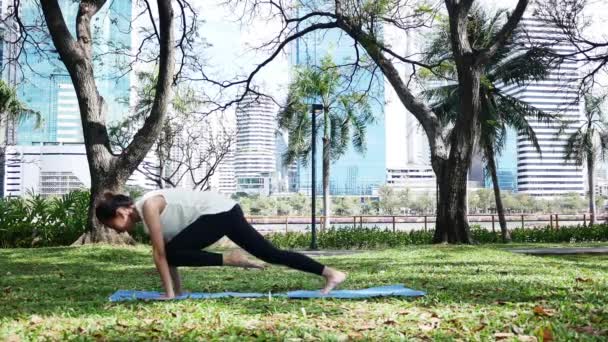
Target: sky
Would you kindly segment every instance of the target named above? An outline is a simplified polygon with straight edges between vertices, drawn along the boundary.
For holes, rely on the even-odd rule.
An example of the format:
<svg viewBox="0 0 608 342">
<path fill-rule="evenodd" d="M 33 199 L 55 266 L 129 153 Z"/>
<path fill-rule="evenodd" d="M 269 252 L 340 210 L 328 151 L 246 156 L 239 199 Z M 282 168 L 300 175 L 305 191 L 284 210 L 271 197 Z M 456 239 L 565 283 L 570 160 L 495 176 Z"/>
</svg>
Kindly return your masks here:
<svg viewBox="0 0 608 342">
<path fill-rule="evenodd" d="M 244 75 L 249 72 L 266 57 L 268 53 L 254 51 L 254 47 L 274 37 L 280 28 L 280 23 L 275 23 L 259 20 L 244 24 L 236 19 L 238 10 L 222 4 L 226 0 L 206 0 L 201 7 L 201 13 L 206 22 L 203 26 L 202 34 L 212 46 L 205 50 L 210 66 L 220 78 L 230 78 L 236 75 Z M 280 92 L 285 89 L 288 79 L 289 68 L 287 56 L 284 53 L 262 70 L 257 80 L 264 88 L 271 92 Z M 608 18 L 608 2 L 604 0 L 589 0 L 587 14 L 593 22 L 589 32 L 592 37 L 608 39 L 604 25 L 604 18 Z M 514 8 L 518 0 L 479 0 L 478 3 L 491 8 Z"/>
<path fill-rule="evenodd" d="M 204 10 L 199 11 L 206 22 L 202 25 L 202 35 L 211 46 L 204 50 L 210 70 L 219 79 L 230 79 L 247 76 L 255 67 L 269 57 L 269 53 L 265 51 L 258 51 L 258 47 L 275 37 L 280 29 L 280 22 L 269 22 L 264 19 L 245 22 L 239 21 L 238 10 L 222 3 L 226 1 L 206 0 L 204 4 Z M 271 94 L 282 93 L 288 81 L 289 68 L 287 54 L 282 53 L 269 64 L 261 70 L 254 80 L 261 90 Z"/>
<path fill-rule="evenodd" d="M 200 12 L 206 21 L 202 28 L 202 34 L 212 46 L 205 50 L 209 66 L 218 79 L 231 79 L 238 75 L 243 76 L 247 74 L 268 56 L 268 52 L 255 51 L 255 47 L 275 37 L 280 27 L 280 23 L 267 21 L 263 19 L 245 23 L 238 20 L 238 10 L 222 4 L 226 0 L 206 0 L 200 7 Z M 416 164 L 425 163 L 427 153 L 424 147 L 426 141 L 422 132 L 415 133 L 418 125 L 416 121 L 403 114 L 405 110 L 388 85 L 387 96 L 387 105 L 385 109 L 386 125 L 387 167 L 400 167 L 406 164 Z M 289 77 L 289 67 L 288 58 L 285 51 L 279 57 L 263 68 L 256 80 L 264 91 L 280 98 L 285 95 Z M 604 18 L 608 18 L 608 3 L 604 0 L 589 0 L 589 6 L 586 12 L 592 23 L 588 33 L 594 38 L 608 40 L 603 28 Z M 502 8 L 513 9 L 518 0 L 477 0 L 480 5 L 494 9 Z M 407 151 L 403 153 L 403 146 L 408 146 Z M 396 49 L 400 51 L 407 48 L 399 47 Z"/>
</svg>

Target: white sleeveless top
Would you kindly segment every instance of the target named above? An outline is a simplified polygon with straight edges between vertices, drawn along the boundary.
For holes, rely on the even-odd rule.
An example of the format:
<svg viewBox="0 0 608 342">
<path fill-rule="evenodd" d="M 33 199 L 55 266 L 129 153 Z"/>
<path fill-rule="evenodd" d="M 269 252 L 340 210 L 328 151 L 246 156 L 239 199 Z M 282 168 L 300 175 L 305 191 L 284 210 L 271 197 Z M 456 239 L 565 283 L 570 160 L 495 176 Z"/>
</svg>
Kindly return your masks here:
<svg viewBox="0 0 608 342">
<path fill-rule="evenodd" d="M 149 229 L 143 217 L 143 207 L 146 200 L 155 196 L 160 195 L 165 199 L 166 205 L 160 216 L 160 220 L 162 232 L 165 242 L 169 241 L 179 233 L 203 215 L 216 214 L 229 211 L 238 203 L 229 198 L 218 193 L 197 191 L 177 188 L 171 188 L 152 191 L 148 192 L 140 198 L 135 201 L 135 207 L 142 219 L 145 232 L 149 235 Z"/>
</svg>

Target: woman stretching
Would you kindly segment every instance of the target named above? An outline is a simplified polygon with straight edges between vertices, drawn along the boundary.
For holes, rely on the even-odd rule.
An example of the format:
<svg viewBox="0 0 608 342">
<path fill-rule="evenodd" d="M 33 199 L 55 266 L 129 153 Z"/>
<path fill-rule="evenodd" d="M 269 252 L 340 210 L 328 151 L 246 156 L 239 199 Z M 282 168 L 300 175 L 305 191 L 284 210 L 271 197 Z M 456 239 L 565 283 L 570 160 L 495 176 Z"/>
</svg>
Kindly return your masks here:
<svg viewBox="0 0 608 342">
<path fill-rule="evenodd" d="M 181 294 L 181 282 L 177 270 L 177 266 L 233 266 L 249 268 L 263 268 L 262 264 L 251 261 L 238 251 L 223 255 L 202 250 L 225 236 L 255 257 L 272 264 L 280 264 L 302 271 L 319 275 L 325 277 L 325 286 L 320 292 L 326 294 L 345 280 L 346 274 L 324 265 L 302 254 L 278 249 L 269 242 L 247 222 L 240 207 L 235 201 L 216 193 L 194 191 L 174 188 L 149 192 L 134 202 L 129 196 L 107 193 L 96 207 L 96 215 L 100 222 L 120 232 L 133 230 L 137 222 L 143 222 L 144 230 L 150 236 L 155 264 L 160 276 L 165 292 L 163 299 L 170 299 Z"/>
</svg>

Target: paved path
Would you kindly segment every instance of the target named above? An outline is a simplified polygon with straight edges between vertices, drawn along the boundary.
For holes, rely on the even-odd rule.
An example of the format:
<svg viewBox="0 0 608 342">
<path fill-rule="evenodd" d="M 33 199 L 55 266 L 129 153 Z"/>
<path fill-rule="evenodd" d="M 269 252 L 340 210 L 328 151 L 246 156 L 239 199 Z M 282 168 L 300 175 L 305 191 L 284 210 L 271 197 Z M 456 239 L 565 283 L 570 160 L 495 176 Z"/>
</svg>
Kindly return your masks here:
<svg viewBox="0 0 608 342">
<path fill-rule="evenodd" d="M 509 251 L 516 253 L 528 254 L 533 255 L 566 255 L 589 254 L 601 254 L 608 255 L 608 246 L 601 246 L 597 247 L 574 247 L 542 248 L 520 249 L 512 249 Z"/>
<path fill-rule="evenodd" d="M 318 250 L 314 251 L 308 250 L 298 250 L 298 252 L 302 253 L 309 256 L 338 256 L 355 254 L 360 253 L 365 251 L 357 250 Z"/>
</svg>

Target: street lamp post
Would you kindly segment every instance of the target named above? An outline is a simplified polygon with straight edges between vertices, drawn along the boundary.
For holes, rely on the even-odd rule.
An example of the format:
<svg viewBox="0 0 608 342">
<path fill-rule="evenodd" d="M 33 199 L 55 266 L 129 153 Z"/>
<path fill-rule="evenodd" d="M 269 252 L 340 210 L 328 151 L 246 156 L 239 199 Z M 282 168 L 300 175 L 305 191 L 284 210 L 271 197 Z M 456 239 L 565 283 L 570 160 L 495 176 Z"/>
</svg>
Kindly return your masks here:
<svg viewBox="0 0 608 342">
<path fill-rule="evenodd" d="M 312 137 L 311 164 L 312 170 L 311 174 L 312 178 L 311 182 L 311 208 L 312 212 L 311 235 L 311 241 L 310 250 L 317 250 L 316 221 L 316 116 L 317 112 L 323 110 L 323 106 L 320 104 L 312 104 Z"/>
</svg>

